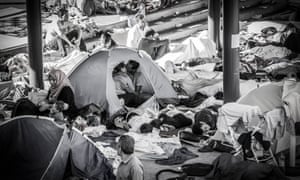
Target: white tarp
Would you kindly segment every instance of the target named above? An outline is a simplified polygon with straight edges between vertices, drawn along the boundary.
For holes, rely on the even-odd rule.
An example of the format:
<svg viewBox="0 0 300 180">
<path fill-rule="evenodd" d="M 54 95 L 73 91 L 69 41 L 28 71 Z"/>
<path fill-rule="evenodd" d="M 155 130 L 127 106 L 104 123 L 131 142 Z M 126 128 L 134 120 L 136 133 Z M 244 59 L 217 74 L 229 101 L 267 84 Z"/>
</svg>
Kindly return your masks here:
<svg viewBox="0 0 300 180">
<path fill-rule="evenodd" d="M 174 46 L 172 51 L 155 61 L 156 62 L 162 67 L 164 67 L 166 61 L 171 61 L 176 64 L 180 64 L 185 61 L 187 61 L 194 58 L 212 58 L 216 56 L 216 45 L 210 40 L 202 36 L 199 36 L 195 37 L 190 37 L 185 40 L 181 43 L 179 44 L 175 44 L 175 48 Z"/>
</svg>

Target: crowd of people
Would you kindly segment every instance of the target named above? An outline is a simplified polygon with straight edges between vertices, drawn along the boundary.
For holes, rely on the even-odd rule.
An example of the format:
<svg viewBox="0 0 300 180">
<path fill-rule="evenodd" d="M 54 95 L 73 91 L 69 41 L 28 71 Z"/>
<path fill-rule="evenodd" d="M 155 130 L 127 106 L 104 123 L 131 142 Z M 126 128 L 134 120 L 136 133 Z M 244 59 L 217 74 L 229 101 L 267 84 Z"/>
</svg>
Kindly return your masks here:
<svg viewBox="0 0 300 180">
<path fill-rule="evenodd" d="M 70 20 L 70 7 L 74 8 L 74 4 L 67 1 L 55 1 L 57 7 L 56 12 L 57 16 L 48 27 L 43 40 L 43 48 L 45 53 L 48 51 L 56 51 L 63 58 L 68 56 L 72 51 L 77 50 L 85 52 L 95 53 L 100 49 L 110 49 L 118 46 L 117 42 L 112 37 L 114 30 L 95 30 L 97 39 L 96 44 L 92 49 L 88 49 L 85 41 L 83 38 L 83 27 L 75 23 Z M 128 18 L 128 33 L 126 47 L 145 51 L 154 60 L 160 57 L 168 51 L 169 40 L 160 40 L 158 33 L 148 26 L 145 18 L 146 14 L 145 3 L 141 2 L 136 8 L 137 12 Z M 30 108 L 33 114 L 45 114 L 49 113 L 51 108 L 51 114 L 56 111 L 61 112 L 67 117 L 76 117 L 76 107 L 74 101 L 74 93 L 70 82 L 65 74 L 60 69 L 52 69 L 48 74 L 48 80 L 50 84 L 49 92 L 47 96 L 47 101 L 40 102 L 40 104 L 36 104 Z M 138 84 L 141 78 L 138 71 L 139 65 L 135 60 L 131 60 L 126 64 L 123 62 L 117 65 L 114 70 L 112 75 L 116 85 L 116 91 L 121 101 L 124 101 L 124 105 L 130 107 L 137 107 L 151 96 L 141 92 L 142 87 Z M 14 58 L 11 63 L 18 63 L 16 66 L 18 70 L 9 64 L 1 66 L 1 78 L 3 81 L 11 79 L 14 73 L 28 73 L 29 69 L 27 60 L 18 64 L 19 58 Z M 24 107 L 22 104 L 31 104 L 23 100 L 17 103 L 20 110 Z M 22 110 L 14 112 L 14 115 L 23 114 Z M 28 87 L 28 91 L 33 91 L 35 90 Z M 58 111 L 54 107 L 60 107 Z M 62 103 L 67 105 L 57 105 Z M 22 68 L 21 72 L 18 71 Z M 28 81 L 26 84 L 29 85 Z M 57 102 L 59 103 L 54 106 Z"/>
<path fill-rule="evenodd" d="M 61 56 L 66 56 L 75 49 L 82 51 L 94 52 L 100 49 L 104 48 L 109 49 L 118 45 L 113 39 L 112 36 L 116 29 L 103 29 L 105 30 L 94 29 L 97 42 L 92 49 L 87 49 L 86 43 L 82 36 L 84 28 L 77 24 L 73 23 L 70 19 L 70 13 L 67 8 L 63 7 L 57 11 L 57 19 L 53 20 L 53 21 L 47 30 L 45 35 L 44 46 L 44 51 L 53 50 L 58 51 Z M 129 16 L 128 21 L 128 33 L 126 43 L 127 47 L 145 51 L 155 60 L 163 55 L 168 52 L 169 46 L 169 41 L 166 39 L 161 40 L 158 33 L 149 27 L 146 21 L 146 15 L 145 8 L 143 4 L 141 4 L 136 14 Z"/>
<path fill-rule="evenodd" d="M 179 135 L 181 140 L 199 145 L 201 137 L 209 139 L 210 133 L 214 134 L 217 130 L 217 118 L 221 104 L 214 104 L 224 97 L 219 87 L 213 96 L 206 95 L 202 92 L 198 91 L 200 88 L 193 83 L 194 78 L 201 81 L 197 81 L 197 85 L 203 87 L 222 82 L 218 79 L 214 80 L 201 79 L 191 71 L 187 73 L 193 78 L 186 78 L 185 81 L 173 81 L 173 86 L 178 95 L 183 94 L 187 97 L 179 100 L 179 104 L 197 110 L 184 112 L 177 109 L 172 105 L 166 106 L 164 110 L 155 113 L 159 115 L 154 117 L 153 112 L 147 112 L 141 115 L 132 113 L 130 117 L 127 113 L 126 115 L 125 124 L 122 116 L 109 117 L 104 115 L 108 122 L 102 123 L 108 128 L 119 128 L 128 131 L 131 126 L 135 125 L 134 118 L 138 118 L 144 123 L 137 128 L 141 133 L 150 132 L 155 128 L 160 130 L 159 135 L 162 137 L 169 137 L 182 128 L 191 127 L 190 131 L 182 131 Z M 72 127 L 79 116 L 91 124 L 86 114 L 92 114 L 98 110 L 88 109 L 88 112 L 77 107 L 75 101 L 75 92 L 67 75 L 61 69 L 51 69 L 47 74 L 46 79 L 50 86 L 47 92 L 43 98 L 36 101 L 26 97 L 17 99 L 13 108 L 11 117 L 23 115 L 35 115 L 52 117 L 55 122 Z M 44 51 L 53 50 L 59 52 L 62 58 L 66 57 L 74 50 L 84 51 L 92 54 L 96 53 L 100 50 L 109 50 L 119 46 L 113 38 L 114 29 L 96 30 L 97 43 L 93 49 L 88 49 L 85 41 L 83 38 L 83 28 L 69 19 L 68 5 L 62 5 L 62 8 L 57 11 L 57 19 L 53 21 L 44 38 Z M 132 59 L 125 59 L 113 68 L 111 76 L 114 81 L 115 91 L 117 96 L 125 111 L 137 108 L 149 99 L 153 94 L 143 92 L 145 77 L 141 74 L 139 61 Z M 151 29 L 146 21 L 146 5 L 141 3 L 135 7 L 135 12 L 128 19 L 128 34 L 126 43 L 126 47 L 136 50 L 143 51 L 150 56 L 153 62 L 169 52 L 169 40 L 160 38 L 158 33 L 153 29 Z M 129 135 L 123 135 L 118 138 L 116 149 L 118 154 L 121 158 L 121 162 L 117 169 L 116 179 L 121 180 L 129 179 L 134 180 L 139 180 L 144 179 L 145 170 L 139 158 L 134 154 L 136 142 L 134 138 Z M 7 66 L 0 66 L 0 78 L 4 81 L 10 80 L 15 73 L 28 73 L 28 62 L 19 61 L 15 61 Z M 204 152 L 210 152 L 223 145 L 215 141 L 207 141 L 208 145 L 201 148 L 197 151 Z M 171 74 L 186 72 L 186 66 L 180 70 L 176 69 L 175 64 L 169 63 Z M 111 1 L 116 3 L 115 8 L 118 13 L 124 9 L 134 9 L 132 8 L 119 6 L 115 1 Z M 31 88 L 30 92 L 39 94 L 38 89 Z M 226 149 L 231 154 L 235 149 L 231 147 Z M 166 161 L 156 161 L 162 163 L 172 163 L 170 159 Z M 266 34 L 273 29 L 265 29 Z M 193 86 L 189 92 L 186 87 Z M 251 138 L 249 133 L 247 135 L 246 139 Z M 176 158 L 179 163 L 183 159 Z M 98 111 L 97 116 L 103 116 Z M 270 149 L 270 145 L 265 149 L 266 150 Z M 297 47 L 292 46 L 298 51 Z M 167 67 L 165 72 L 168 73 Z M 150 119 L 148 116 L 153 115 Z"/>
<path fill-rule="evenodd" d="M 85 117 L 83 110 L 76 107 L 74 90 L 70 81 L 67 76 L 62 70 L 53 68 L 49 71 L 46 79 L 50 86 L 45 96 L 40 99 L 36 100 L 26 97 L 15 99 L 16 101 L 11 113 L 11 117 L 26 115 L 34 115 L 51 117 L 59 124 L 65 124 L 69 127 L 75 126 L 74 122 L 77 117 Z M 57 17 L 47 29 L 44 39 L 44 52 L 51 50 L 58 52 L 62 58 L 67 57 L 74 50 L 96 53 L 100 49 L 110 49 L 119 45 L 112 39 L 113 30 L 98 30 L 96 34 L 97 40 L 97 44 L 92 50 L 87 48 L 85 41 L 82 36 L 83 32 L 83 28 L 79 25 L 74 23 L 70 19 L 70 13 L 68 8 L 69 4 L 60 4 L 61 8 L 57 10 Z M 144 80 L 139 71 L 139 63 L 134 60 L 130 60 L 126 63 L 122 62 L 115 67 L 112 73 L 113 80 L 115 81 L 116 94 L 125 108 L 136 108 L 153 95 L 142 92 L 143 87 L 139 82 Z M 140 4 L 137 8 L 137 13 L 128 18 L 128 23 L 129 29 L 127 41 L 127 46 L 134 49 L 143 50 L 149 54 L 154 59 L 162 55 L 163 52 L 167 52 L 168 46 L 168 39 L 161 42 L 154 30 L 149 28 L 145 20 L 146 11 L 144 4 Z M 115 177 L 120 180 L 125 179 L 134 179 L 138 180 L 143 179 L 144 173 L 143 165 L 137 157 L 133 154 L 135 141 L 131 136 L 123 135 L 118 142 L 117 151 L 122 160 Z M 17 70 L 3 64 L 1 77 L 3 81 L 10 80 L 12 76 L 12 72 Z M 30 88 L 31 97 L 36 95 L 35 98 L 39 97 L 40 90 L 34 88 Z M 23 68 L 22 73 L 28 72 L 29 67 L 27 61 L 21 63 Z M 115 127 L 119 127 L 117 122 L 113 122 Z M 19 68 L 19 64 L 15 65 Z"/>
</svg>

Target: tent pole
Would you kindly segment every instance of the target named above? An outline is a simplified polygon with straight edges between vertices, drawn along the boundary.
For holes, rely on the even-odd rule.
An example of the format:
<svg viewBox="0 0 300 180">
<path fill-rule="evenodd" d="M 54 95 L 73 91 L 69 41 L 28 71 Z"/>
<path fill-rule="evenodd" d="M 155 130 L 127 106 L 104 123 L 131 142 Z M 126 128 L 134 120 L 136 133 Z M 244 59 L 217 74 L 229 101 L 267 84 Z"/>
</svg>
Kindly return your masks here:
<svg viewBox="0 0 300 180">
<path fill-rule="evenodd" d="M 43 69 L 42 48 L 42 41 L 41 20 L 41 6 L 40 8 L 41 1 L 39 0 L 26 0 L 27 23 L 28 29 L 28 41 L 29 63 L 30 67 L 29 69 L 29 73 L 30 85 L 33 87 L 42 89 L 44 88 L 43 79 Z"/>
<path fill-rule="evenodd" d="M 213 41 L 216 45 L 216 50 L 219 52 L 221 48 L 220 45 L 220 39 L 219 41 L 220 35 L 220 18 L 221 4 L 220 0 L 209 0 L 208 3 L 208 29 L 209 39 Z"/>
<path fill-rule="evenodd" d="M 240 94 L 239 85 L 239 78 L 240 80 L 239 73 L 239 0 L 223 0 L 223 57 L 223 73 L 224 101 L 225 103 L 229 102 L 233 102 L 238 99 Z"/>
</svg>

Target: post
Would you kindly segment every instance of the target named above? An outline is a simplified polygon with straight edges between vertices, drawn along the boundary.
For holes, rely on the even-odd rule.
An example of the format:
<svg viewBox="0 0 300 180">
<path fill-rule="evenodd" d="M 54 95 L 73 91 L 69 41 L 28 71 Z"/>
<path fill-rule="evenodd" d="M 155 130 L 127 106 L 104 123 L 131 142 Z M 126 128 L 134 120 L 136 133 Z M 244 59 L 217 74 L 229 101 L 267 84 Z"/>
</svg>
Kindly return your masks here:
<svg viewBox="0 0 300 180">
<path fill-rule="evenodd" d="M 27 23 L 28 29 L 28 45 L 29 59 L 29 63 L 30 67 L 29 74 L 30 85 L 34 87 L 42 89 L 44 88 L 43 79 L 43 69 L 42 48 L 42 42 L 41 13 L 40 0 L 26 0 Z"/>
<path fill-rule="evenodd" d="M 209 0 L 208 3 L 208 29 L 209 39 L 213 41 L 216 45 L 216 50 L 219 51 L 220 51 L 220 18 L 221 4 L 220 0 Z"/>
<path fill-rule="evenodd" d="M 239 82 L 240 77 L 239 76 L 239 0 L 223 0 L 223 46 L 224 44 L 223 51 L 223 75 L 224 103 L 236 101 L 239 97 L 240 93 Z"/>
</svg>

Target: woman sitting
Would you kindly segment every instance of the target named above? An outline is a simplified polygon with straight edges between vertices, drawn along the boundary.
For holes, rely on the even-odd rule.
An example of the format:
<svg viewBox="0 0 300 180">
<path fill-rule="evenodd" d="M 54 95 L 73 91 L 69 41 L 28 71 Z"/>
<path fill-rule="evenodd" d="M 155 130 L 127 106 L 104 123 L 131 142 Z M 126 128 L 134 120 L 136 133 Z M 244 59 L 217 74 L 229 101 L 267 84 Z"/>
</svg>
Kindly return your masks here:
<svg viewBox="0 0 300 180">
<path fill-rule="evenodd" d="M 74 101 L 74 96 L 73 89 L 70 82 L 64 72 L 54 69 L 49 72 L 48 77 L 50 84 L 50 88 L 47 96 L 45 100 L 40 101 L 37 105 L 35 104 L 27 98 L 23 98 L 18 100 L 14 109 L 12 113 L 12 117 L 23 115 L 37 115 L 50 116 L 57 120 L 57 117 L 61 117 L 61 111 L 64 117 L 58 119 L 63 121 L 65 117 L 69 119 L 74 119 L 77 115 L 77 108 Z"/>
<path fill-rule="evenodd" d="M 50 82 L 50 87 L 46 100 L 39 103 L 39 111 L 41 111 L 43 115 L 46 111 L 47 114 L 48 112 L 52 107 L 52 105 L 59 101 L 61 101 L 68 105 L 67 109 L 63 110 L 63 114 L 67 117 L 72 119 L 72 118 L 76 117 L 77 108 L 75 104 L 74 97 L 73 89 L 71 84 L 65 73 L 60 70 L 54 69 L 49 72 L 48 76 L 49 84 Z"/>
</svg>

